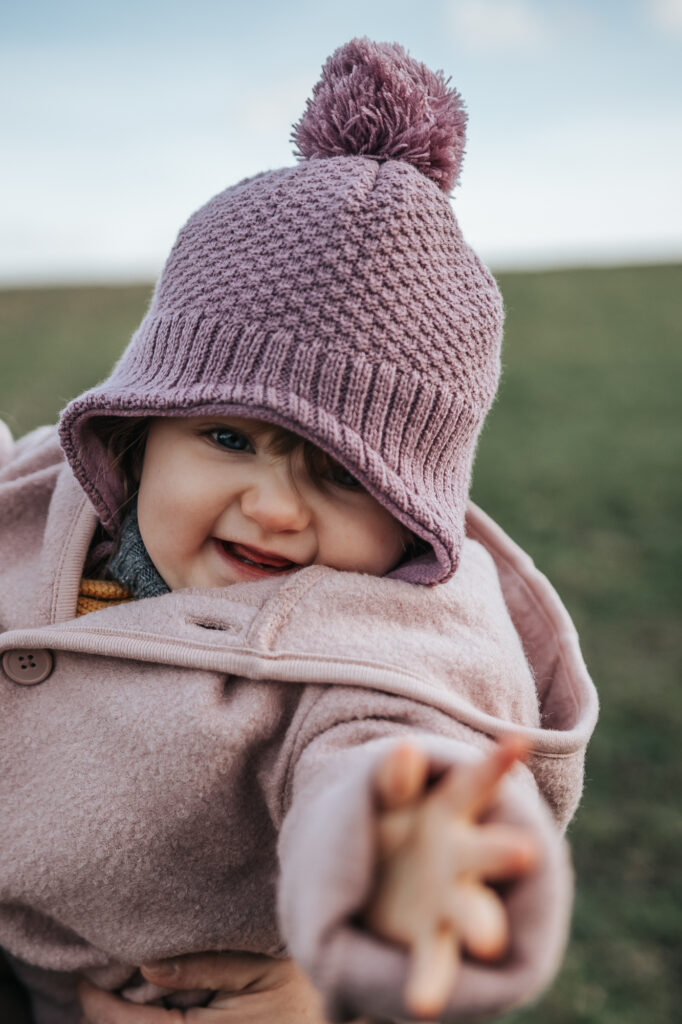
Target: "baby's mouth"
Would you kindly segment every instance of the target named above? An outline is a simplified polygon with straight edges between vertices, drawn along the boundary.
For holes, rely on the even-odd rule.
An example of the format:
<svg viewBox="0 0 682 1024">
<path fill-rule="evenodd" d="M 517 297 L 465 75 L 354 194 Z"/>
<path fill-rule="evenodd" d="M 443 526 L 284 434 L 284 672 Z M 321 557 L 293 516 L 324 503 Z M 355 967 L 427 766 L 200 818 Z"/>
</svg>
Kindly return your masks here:
<svg viewBox="0 0 682 1024">
<path fill-rule="evenodd" d="M 299 564 L 276 555 L 267 553 L 239 544 L 224 540 L 220 540 L 223 549 L 233 558 L 247 565 L 272 573 L 285 572 L 299 566 Z"/>
</svg>

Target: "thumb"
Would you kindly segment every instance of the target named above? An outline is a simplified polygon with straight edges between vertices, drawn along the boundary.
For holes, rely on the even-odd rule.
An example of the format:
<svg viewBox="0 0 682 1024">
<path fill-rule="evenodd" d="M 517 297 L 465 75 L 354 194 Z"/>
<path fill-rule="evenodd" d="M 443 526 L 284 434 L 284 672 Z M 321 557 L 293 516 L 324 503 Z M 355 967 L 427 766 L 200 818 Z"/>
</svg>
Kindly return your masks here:
<svg viewBox="0 0 682 1024">
<path fill-rule="evenodd" d="M 254 954 L 226 952 L 209 952 L 181 956 L 143 964 L 140 969 L 146 979 L 161 986 L 182 990 L 202 989 L 223 990 L 238 992 L 269 975 L 273 975 L 273 984 L 288 962 L 275 960 L 269 957 Z"/>
<path fill-rule="evenodd" d="M 80 1006 L 84 1014 L 83 1024 L 168 1024 L 169 1011 L 156 1007 L 145 1007 L 124 1001 L 112 993 L 102 990 L 83 979 L 77 988 Z"/>
</svg>

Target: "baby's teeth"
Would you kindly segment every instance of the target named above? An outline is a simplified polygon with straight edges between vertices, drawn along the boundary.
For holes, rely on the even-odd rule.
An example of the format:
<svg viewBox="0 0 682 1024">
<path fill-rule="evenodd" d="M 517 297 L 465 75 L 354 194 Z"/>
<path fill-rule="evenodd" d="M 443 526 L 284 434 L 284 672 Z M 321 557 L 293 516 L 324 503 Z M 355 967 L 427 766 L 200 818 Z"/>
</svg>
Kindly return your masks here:
<svg viewBox="0 0 682 1024">
<path fill-rule="evenodd" d="M 261 564 L 245 556 L 238 554 L 234 550 L 232 545 L 226 542 L 223 542 L 226 549 L 231 555 L 240 561 L 245 564 L 250 565 L 265 571 L 276 573 L 288 568 L 288 565 L 278 566 L 274 566 L 270 564 Z"/>
<path fill-rule="evenodd" d="M 276 571 L 276 567 L 255 562 L 251 560 L 244 556 L 238 556 L 241 561 L 245 563 L 265 570 Z"/>
</svg>

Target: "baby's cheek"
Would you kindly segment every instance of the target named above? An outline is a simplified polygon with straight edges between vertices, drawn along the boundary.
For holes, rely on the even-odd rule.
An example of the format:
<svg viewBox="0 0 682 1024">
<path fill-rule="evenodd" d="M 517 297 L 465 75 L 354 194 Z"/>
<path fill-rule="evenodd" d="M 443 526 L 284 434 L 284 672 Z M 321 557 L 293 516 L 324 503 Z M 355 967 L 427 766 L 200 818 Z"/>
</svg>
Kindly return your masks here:
<svg viewBox="0 0 682 1024">
<path fill-rule="evenodd" d="M 379 576 L 388 573 L 399 560 L 403 547 L 400 537 L 390 524 L 370 521 L 365 523 L 362 528 L 356 530 L 347 547 L 346 553 L 353 570 Z"/>
</svg>

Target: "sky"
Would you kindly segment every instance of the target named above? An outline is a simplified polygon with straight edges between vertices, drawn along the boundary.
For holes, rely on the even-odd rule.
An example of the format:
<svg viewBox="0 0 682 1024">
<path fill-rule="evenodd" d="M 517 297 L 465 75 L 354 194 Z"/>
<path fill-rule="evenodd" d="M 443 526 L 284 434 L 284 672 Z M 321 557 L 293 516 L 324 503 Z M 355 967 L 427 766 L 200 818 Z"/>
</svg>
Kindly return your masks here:
<svg viewBox="0 0 682 1024">
<path fill-rule="evenodd" d="M 260 0 L 256 5 L 208 0 L 116 0 L 115 4 L 78 0 L 25 0 L 5 7 L 0 14 L 0 87 L 4 100 L 0 114 L 0 285 L 154 280 L 179 230 L 188 216 L 211 196 L 252 173 L 296 163 L 289 136 L 330 52 L 356 35 L 397 42 L 432 69 L 442 69 L 464 98 L 470 120 L 462 177 L 451 202 L 466 238 L 494 269 L 657 262 L 682 259 L 682 0 L 347 0 L 331 4 L 320 0 Z"/>
</svg>

